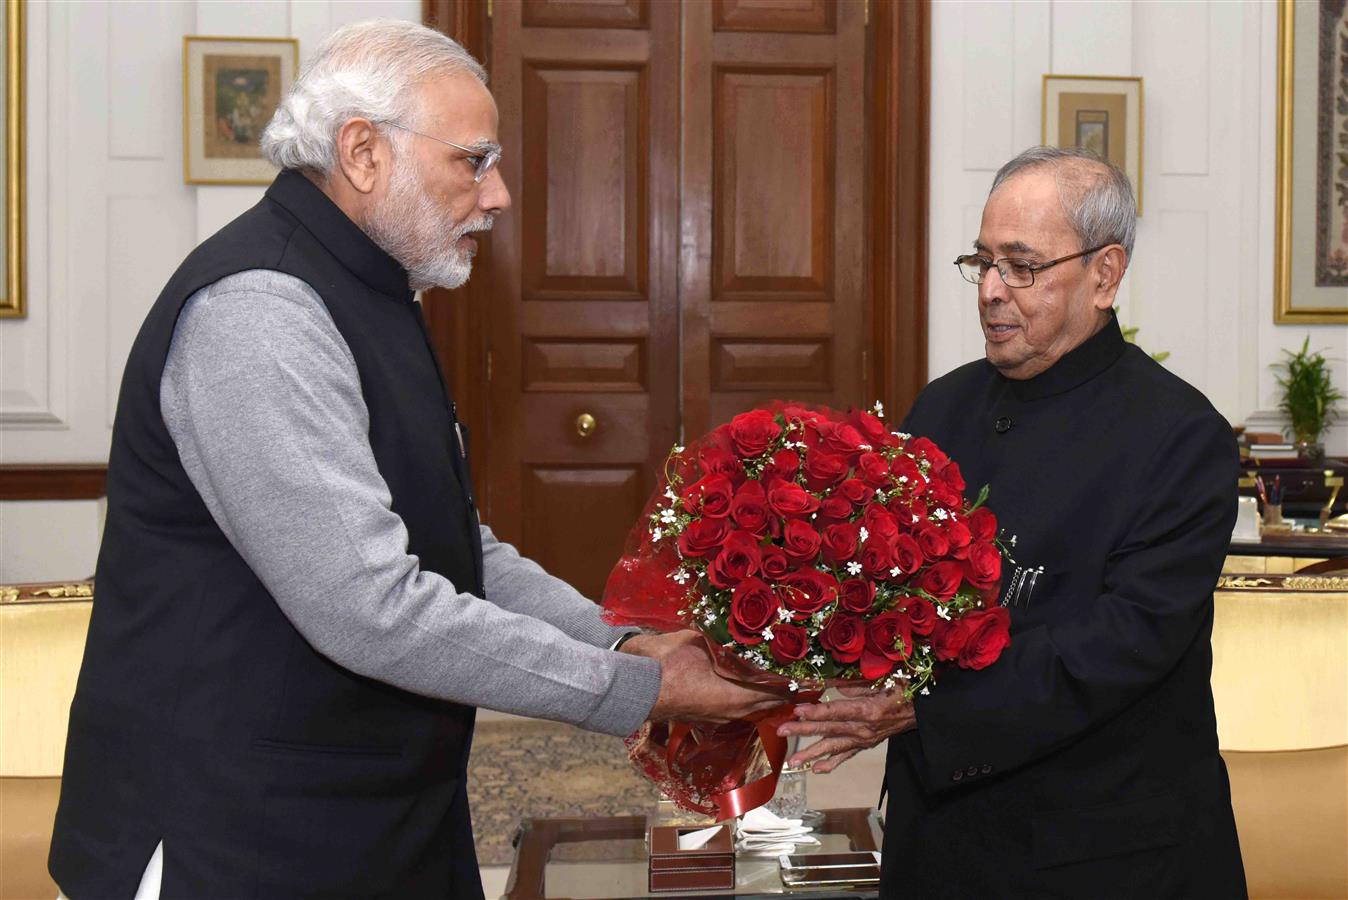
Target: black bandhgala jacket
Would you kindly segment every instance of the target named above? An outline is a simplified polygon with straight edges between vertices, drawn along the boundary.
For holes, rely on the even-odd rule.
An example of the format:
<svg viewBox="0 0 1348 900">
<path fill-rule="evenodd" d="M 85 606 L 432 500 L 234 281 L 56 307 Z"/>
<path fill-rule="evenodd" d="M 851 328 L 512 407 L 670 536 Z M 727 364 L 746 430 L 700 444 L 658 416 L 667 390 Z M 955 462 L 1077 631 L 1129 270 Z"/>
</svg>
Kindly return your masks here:
<svg viewBox="0 0 1348 900">
<path fill-rule="evenodd" d="M 149 313 L 129 355 L 119 398 L 108 470 L 106 526 L 96 571 L 96 601 L 71 715 L 61 795 L 49 865 L 56 882 L 72 897 L 131 896 L 158 841 L 165 842 L 162 897 L 481 896 L 464 781 L 475 710 L 409 693 L 338 667 L 307 643 L 217 526 L 185 472 L 160 412 L 160 383 L 176 321 L 185 301 L 200 288 L 245 269 L 270 269 L 297 276 L 319 293 L 354 357 L 370 418 L 369 443 L 421 567 L 482 595 L 482 551 L 466 458 L 460 458 L 453 409 L 404 271 L 304 176 L 283 171 L 261 202 L 197 248 L 175 273 Z"/>
<path fill-rule="evenodd" d="M 1005 538 L 1016 537 L 1001 594 L 1012 616 L 1012 642 L 997 662 L 983 671 L 943 670 L 930 694 L 916 700 L 917 729 L 890 741 L 886 778 L 888 794 L 883 897 L 1244 897 L 1246 890 L 1226 771 L 1219 754 L 1210 676 L 1214 589 L 1235 520 L 1238 457 L 1231 428 L 1202 395 L 1124 340 L 1114 317 L 1101 330 L 1034 379 L 1008 381 L 985 360 L 968 364 L 933 382 L 915 402 L 903 430 L 931 438 L 960 464 L 971 496 L 985 483 Z"/>
</svg>

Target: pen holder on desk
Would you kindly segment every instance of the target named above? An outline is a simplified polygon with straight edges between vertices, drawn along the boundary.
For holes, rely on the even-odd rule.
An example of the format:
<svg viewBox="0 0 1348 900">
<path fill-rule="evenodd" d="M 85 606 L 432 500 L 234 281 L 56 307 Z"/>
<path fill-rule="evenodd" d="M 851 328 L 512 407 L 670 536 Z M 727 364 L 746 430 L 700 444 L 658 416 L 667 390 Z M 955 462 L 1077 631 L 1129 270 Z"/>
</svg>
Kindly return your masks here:
<svg viewBox="0 0 1348 900">
<path fill-rule="evenodd" d="M 1282 507 L 1281 503 L 1265 503 L 1263 510 L 1263 516 L 1262 521 L 1264 529 L 1281 530 L 1288 528 L 1288 524 L 1282 515 Z"/>
</svg>

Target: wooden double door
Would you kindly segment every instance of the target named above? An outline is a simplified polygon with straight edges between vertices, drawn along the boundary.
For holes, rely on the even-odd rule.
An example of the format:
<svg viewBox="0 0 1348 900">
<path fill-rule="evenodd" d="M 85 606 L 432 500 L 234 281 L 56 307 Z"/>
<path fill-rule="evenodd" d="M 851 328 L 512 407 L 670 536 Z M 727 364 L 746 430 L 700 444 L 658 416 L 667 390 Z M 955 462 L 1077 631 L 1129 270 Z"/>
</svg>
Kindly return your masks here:
<svg viewBox="0 0 1348 900">
<path fill-rule="evenodd" d="M 471 328 L 483 359 L 482 382 L 456 384 L 457 395 L 481 394 L 476 457 L 484 517 L 499 535 L 590 596 L 597 598 L 673 444 L 697 437 L 738 412 L 774 398 L 864 406 L 894 391 L 875 385 L 876 316 L 870 269 L 867 3 L 850 0 L 494 0 L 483 44 L 501 117 L 502 173 L 513 195 L 514 208 L 498 221 L 465 298 L 475 313 L 460 323 L 457 353 Z"/>
</svg>

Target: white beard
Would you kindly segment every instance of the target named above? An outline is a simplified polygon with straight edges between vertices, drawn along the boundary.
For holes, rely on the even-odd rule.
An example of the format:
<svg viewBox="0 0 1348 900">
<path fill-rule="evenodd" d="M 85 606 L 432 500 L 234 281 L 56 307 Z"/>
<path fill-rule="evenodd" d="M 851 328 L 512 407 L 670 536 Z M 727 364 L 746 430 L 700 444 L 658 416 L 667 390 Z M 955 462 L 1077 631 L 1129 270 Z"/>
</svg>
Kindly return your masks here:
<svg viewBox="0 0 1348 900">
<path fill-rule="evenodd" d="M 403 156 L 402 164 L 395 167 L 387 196 L 367 214 L 364 229 L 371 239 L 402 265 L 408 274 L 412 290 L 424 290 L 432 287 L 457 288 L 464 284 L 471 274 L 473 251 L 460 247 L 457 242 L 469 232 L 491 230 L 494 217 L 486 215 L 456 224 L 448 211 L 438 206 L 426 190 L 420 174 L 407 156 Z"/>
</svg>

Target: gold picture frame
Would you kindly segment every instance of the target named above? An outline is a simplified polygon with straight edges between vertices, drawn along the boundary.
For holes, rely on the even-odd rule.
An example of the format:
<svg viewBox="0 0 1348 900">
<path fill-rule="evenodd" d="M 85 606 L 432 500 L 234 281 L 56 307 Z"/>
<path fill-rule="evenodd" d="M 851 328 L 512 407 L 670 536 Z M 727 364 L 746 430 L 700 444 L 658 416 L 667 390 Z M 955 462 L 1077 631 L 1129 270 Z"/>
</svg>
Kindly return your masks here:
<svg viewBox="0 0 1348 900">
<path fill-rule="evenodd" d="M 5 178 L 4 216 L 3 221 L 5 270 L 0 281 L 4 288 L 4 295 L 0 299 L 0 318 L 21 318 L 27 316 L 25 255 L 26 241 L 25 124 L 26 114 L 25 67 L 25 27 L 24 4 L 21 0 L 5 0 L 3 17 L 5 58 L 4 64 Z"/>
<path fill-rule="evenodd" d="M 255 38 L 212 36 L 185 36 L 183 46 L 184 90 L 183 139 L 184 183 L 204 185 L 268 185 L 277 172 L 262 154 L 257 142 L 280 101 L 292 86 L 299 67 L 299 42 L 292 38 Z"/>
<path fill-rule="evenodd" d="M 1348 68 L 1338 52 L 1323 53 L 1327 30 L 1332 51 L 1336 40 L 1348 40 L 1348 8 L 1335 21 L 1328 5 L 1279 0 L 1274 277 L 1274 322 L 1280 324 L 1348 324 L 1348 241 L 1335 237 L 1348 229 L 1348 200 L 1333 203 L 1334 190 L 1348 192 L 1348 182 L 1334 183 L 1335 136 L 1348 129 L 1348 115 L 1335 111 L 1336 103 L 1348 99 Z M 1346 144 L 1337 153 L 1348 153 Z"/>
<path fill-rule="evenodd" d="M 1122 77 L 1045 74 L 1042 79 L 1042 144 L 1057 147 L 1084 147 L 1115 164 L 1127 174 L 1135 192 L 1138 216 L 1143 210 L 1144 106 L 1143 81 L 1141 77 Z"/>
</svg>

